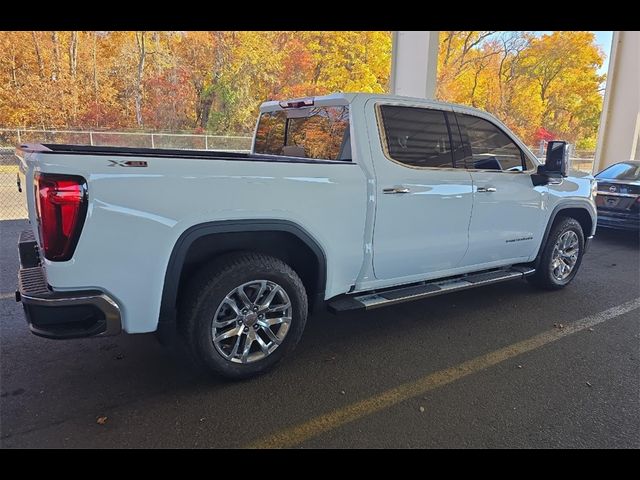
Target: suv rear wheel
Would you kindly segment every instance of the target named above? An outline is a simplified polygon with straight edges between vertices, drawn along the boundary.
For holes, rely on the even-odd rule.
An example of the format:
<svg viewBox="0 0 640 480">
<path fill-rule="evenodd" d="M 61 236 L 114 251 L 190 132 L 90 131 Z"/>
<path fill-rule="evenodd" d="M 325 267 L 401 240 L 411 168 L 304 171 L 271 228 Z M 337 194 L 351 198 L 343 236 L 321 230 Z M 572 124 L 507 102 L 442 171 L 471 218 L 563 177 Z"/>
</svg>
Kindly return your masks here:
<svg viewBox="0 0 640 480">
<path fill-rule="evenodd" d="M 239 253 L 222 257 L 202 269 L 190 283 L 181 306 L 181 323 L 186 341 L 193 355 L 215 373 L 231 379 L 245 378 L 264 373 L 295 348 L 303 332 L 307 316 L 307 298 L 305 289 L 297 273 L 280 259 L 258 253 Z"/>
<path fill-rule="evenodd" d="M 541 255 L 540 261 L 535 273 L 527 278 L 534 284 L 539 287 L 552 290 L 563 288 L 571 282 L 579 269 L 584 251 L 584 236 L 582 228 L 578 221 L 570 217 L 564 217 L 557 220 L 552 228 Z"/>
</svg>

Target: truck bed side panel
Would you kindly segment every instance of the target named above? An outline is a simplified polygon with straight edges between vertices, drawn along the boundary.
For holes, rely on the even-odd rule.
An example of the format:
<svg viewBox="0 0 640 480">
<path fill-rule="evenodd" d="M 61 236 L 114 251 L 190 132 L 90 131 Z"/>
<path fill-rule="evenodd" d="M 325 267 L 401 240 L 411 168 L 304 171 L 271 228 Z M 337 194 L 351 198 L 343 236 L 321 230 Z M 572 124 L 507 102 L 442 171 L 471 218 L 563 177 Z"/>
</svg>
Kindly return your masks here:
<svg viewBox="0 0 640 480">
<path fill-rule="evenodd" d="M 31 176 L 34 169 L 50 173 L 82 175 L 88 182 L 89 206 L 85 223 L 73 258 L 66 262 L 45 262 L 49 282 L 55 290 L 103 289 L 123 307 L 123 328 L 130 333 L 148 332 L 156 329 L 167 263 L 177 239 L 188 228 L 201 223 L 219 220 L 260 219 L 287 220 L 300 226 L 310 234 L 324 250 L 327 260 L 326 298 L 345 292 L 354 283 L 363 263 L 363 236 L 366 213 L 366 177 L 358 164 L 346 163 L 324 164 L 233 160 L 229 161 L 214 161 L 203 159 L 144 157 L 147 167 L 126 167 L 109 162 L 110 156 L 35 153 L 29 157 Z M 117 156 L 118 162 L 142 158 Z"/>
</svg>

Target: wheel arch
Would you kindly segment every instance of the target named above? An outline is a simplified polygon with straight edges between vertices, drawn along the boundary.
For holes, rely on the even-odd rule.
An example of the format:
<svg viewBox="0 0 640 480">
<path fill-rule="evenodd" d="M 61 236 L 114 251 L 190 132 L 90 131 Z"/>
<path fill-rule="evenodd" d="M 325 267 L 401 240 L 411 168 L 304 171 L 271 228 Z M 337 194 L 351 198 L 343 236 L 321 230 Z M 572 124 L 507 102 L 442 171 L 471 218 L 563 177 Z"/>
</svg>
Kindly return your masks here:
<svg viewBox="0 0 640 480">
<path fill-rule="evenodd" d="M 173 247 L 165 273 L 157 331 L 160 341 L 164 343 L 171 343 L 177 331 L 177 308 L 185 278 L 194 270 L 204 263 L 218 256 L 237 251 L 255 251 L 272 255 L 288 263 L 300 276 L 307 290 L 310 310 L 315 309 L 323 302 L 326 283 L 326 256 L 320 244 L 302 227 L 293 222 L 284 220 L 257 220 L 235 220 L 208 222 L 192 226 L 182 233 Z M 258 243 L 255 235 L 259 231 L 266 241 Z"/>
<path fill-rule="evenodd" d="M 574 201 L 570 202 L 564 202 L 553 209 L 548 221 L 534 262 L 536 269 L 540 261 L 541 255 L 544 249 L 550 233 L 551 229 L 558 218 L 563 217 L 569 217 L 574 218 L 580 223 L 585 237 L 585 241 L 592 236 L 594 228 L 596 224 L 596 217 L 592 207 L 588 202 Z"/>
</svg>

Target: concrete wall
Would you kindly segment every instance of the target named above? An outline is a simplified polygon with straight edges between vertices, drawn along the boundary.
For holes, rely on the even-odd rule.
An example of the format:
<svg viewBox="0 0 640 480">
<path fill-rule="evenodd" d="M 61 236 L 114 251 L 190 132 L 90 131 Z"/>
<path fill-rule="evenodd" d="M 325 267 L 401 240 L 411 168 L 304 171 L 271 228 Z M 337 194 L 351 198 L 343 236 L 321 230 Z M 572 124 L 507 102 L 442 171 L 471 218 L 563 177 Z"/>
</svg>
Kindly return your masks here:
<svg viewBox="0 0 640 480">
<path fill-rule="evenodd" d="M 609 165 L 622 161 L 632 159 L 640 160 L 640 31 L 618 31 L 613 34 L 612 48 L 607 78 L 607 82 L 595 157 L 593 172 L 597 173 Z"/>
</svg>

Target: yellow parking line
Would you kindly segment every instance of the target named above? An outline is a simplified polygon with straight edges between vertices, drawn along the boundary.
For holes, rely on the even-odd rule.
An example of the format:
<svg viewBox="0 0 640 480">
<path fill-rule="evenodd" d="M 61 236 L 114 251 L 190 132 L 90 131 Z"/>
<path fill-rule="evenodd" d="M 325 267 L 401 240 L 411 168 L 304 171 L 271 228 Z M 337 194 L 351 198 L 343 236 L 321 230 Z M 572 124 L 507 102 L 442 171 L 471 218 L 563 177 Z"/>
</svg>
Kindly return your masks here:
<svg viewBox="0 0 640 480">
<path fill-rule="evenodd" d="M 0 293 L 0 300 L 7 299 L 12 298 L 10 299 L 15 299 L 15 293 Z"/>
<path fill-rule="evenodd" d="M 634 310 L 640 307 L 640 297 L 604 311 L 581 319 L 560 329 L 554 329 L 475 358 L 450 368 L 436 372 L 412 382 L 406 383 L 366 399 L 311 419 L 301 424 L 283 430 L 251 443 L 246 448 L 285 448 L 292 447 L 318 435 L 377 412 L 386 409 L 411 398 L 416 397 L 472 374 L 479 372 L 511 358 L 539 348 L 567 336 L 584 330 Z"/>
</svg>

